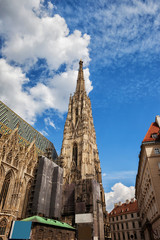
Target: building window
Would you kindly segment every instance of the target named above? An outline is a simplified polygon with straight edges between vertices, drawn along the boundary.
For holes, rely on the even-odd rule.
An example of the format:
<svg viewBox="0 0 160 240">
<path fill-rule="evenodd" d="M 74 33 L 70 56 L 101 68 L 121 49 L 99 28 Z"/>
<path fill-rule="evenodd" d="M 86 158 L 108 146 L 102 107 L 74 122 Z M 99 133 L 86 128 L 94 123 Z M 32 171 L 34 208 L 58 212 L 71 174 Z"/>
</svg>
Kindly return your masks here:
<svg viewBox="0 0 160 240">
<path fill-rule="evenodd" d="M 115 230 L 115 225 L 113 223 L 113 230 Z"/>
<path fill-rule="evenodd" d="M 128 222 L 126 222 L 126 227 L 128 230 Z"/>
<path fill-rule="evenodd" d="M 141 227 L 141 222 L 139 220 L 139 227 Z"/>
<path fill-rule="evenodd" d="M 155 148 L 154 150 L 155 154 L 160 154 L 160 149 L 159 148 Z M 153 135 L 153 134 L 152 133 L 152 135 Z"/>
<path fill-rule="evenodd" d="M 73 148 L 72 159 L 75 163 L 77 167 L 77 160 L 78 152 L 78 148 L 76 143 L 74 143 Z"/>
<path fill-rule="evenodd" d="M 0 204 L 2 207 L 3 210 L 5 203 L 9 187 L 12 174 L 11 172 L 12 171 L 8 172 L 3 183 L 2 189 L 0 195 Z"/>
<path fill-rule="evenodd" d="M 113 216 L 112 221 L 114 221 L 114 217 Z"/>
<path fill-rule="evenodd" d="M 130 235 L 129 232 L 127 232 L 128 240 L 130 239 Z"/>
<path fill-rule="evenodd" d="M 124 229 L 124 226 L 122 222 L 121 225 L 122 229 Z"/>
<path fill-rule="evenodd" d="M 125 235 L 123 231 L 123 240 L 125 240 Z"/>
<path fill-rule="evenodd" d="M 117 222 L 118 220 L 118 215 L 116 218 Z"/>
<path fill-rule="evenodd" d="M 114 240 L 116 240 L 116 234 L 114 232 Z"/>
<path fill-rule="evenodd" d="M 135 228 L 135 222 L 132 222 L 133 228 Z"/>
<path fill-rule="evenodd" d="M 131 217 L 132 219 L 134 216 L 132 212 Z"/>
<path fill-rule="evenodd" d="M 125 214 L 125 219 L 127 219 L 127 214 Z"/>
<path fill-rule="evenodd" d="M 135 231 L 134 234 L 134 239 L 137 239 L 137 235 Z"/>
<path fill-rule="evenodd" d="M 5 234 L 7 223 L 6 219 L 2 219 L 0 222 L 0 235 L 5 235 Z"/>
<path fill-rule="evenodd" d="M 120 233 L 118 233 L 118 240 L 120 240 Z"/>
<path fill-rule="evenodd" d="M 117 228 L 119 231 L 119 224 L 117 224 Z"/>
<path fill-rule="evenodd" d="M 122 221 L 123 217 L 121 214 L 121 219 Z"/>
</svg>

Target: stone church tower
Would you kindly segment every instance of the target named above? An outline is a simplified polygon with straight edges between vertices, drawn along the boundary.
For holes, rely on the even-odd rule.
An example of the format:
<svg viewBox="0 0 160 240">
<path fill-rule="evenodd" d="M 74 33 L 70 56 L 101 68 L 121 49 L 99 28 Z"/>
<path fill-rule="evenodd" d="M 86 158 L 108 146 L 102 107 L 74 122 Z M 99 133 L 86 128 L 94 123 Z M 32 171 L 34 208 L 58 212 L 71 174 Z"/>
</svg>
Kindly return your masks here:
<svg viewBox="0 0 160 240">
<path fill-rule="evenodd" d="M 60 158 L 60 164 L 63 168 L 63 182 L 64 186 L 63 201 L 63 220 L 73 225 L 77 226 L 78 232 L 78 239 L 104 239 L 105 218 L 106 216 L 104 191 L 102 184 L 100 163 L 96 141 L 96 137 L 92 114 L 91 103 L 85 89 L 85 83 L 83 73 L 83 62 L 79 61 L 79 69 L 76 90 L 73 96 L 70 96 L 67 119 L 65 123 L 63 140 Z M 85 230 L 85 236 L 82 235 Z"/>
</svg>

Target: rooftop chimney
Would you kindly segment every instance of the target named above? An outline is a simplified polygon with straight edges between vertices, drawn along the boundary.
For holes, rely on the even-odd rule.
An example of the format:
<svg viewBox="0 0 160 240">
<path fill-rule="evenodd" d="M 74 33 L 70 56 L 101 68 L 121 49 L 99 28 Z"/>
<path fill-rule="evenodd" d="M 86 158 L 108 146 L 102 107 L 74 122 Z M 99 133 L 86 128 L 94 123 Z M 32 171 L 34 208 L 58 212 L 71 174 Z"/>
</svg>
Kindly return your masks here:
<svg viewBox="0 0 160 240">
<path fill-rule="evenodd" d="M 114 207 L 115 209 L 118 205 L 116 202 L 114 205 Z"/>
<path fill-rule="evenodd" d="M 158 114 L 155 119 L 156 124 L 157 122 L 158 127 L 160 127 L 160 116 Z"/>
</svg>

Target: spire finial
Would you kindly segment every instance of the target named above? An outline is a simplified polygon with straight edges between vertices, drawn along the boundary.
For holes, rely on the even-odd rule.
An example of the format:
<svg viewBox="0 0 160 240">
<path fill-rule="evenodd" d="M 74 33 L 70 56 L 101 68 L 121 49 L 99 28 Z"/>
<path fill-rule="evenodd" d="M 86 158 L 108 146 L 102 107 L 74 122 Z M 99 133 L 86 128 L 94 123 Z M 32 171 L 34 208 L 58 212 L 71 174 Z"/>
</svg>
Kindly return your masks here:
<svg viewBox="0 0 160 240">
<path fill-rule="evenodd" d="M 78 77 L 77 81 L 76 92 L 81 92 L 85 91 L 85 85 L 83 73 L 83 63 L 82 59 L 80 59 L 79 64 L 79 68 Z"/>
</svg>

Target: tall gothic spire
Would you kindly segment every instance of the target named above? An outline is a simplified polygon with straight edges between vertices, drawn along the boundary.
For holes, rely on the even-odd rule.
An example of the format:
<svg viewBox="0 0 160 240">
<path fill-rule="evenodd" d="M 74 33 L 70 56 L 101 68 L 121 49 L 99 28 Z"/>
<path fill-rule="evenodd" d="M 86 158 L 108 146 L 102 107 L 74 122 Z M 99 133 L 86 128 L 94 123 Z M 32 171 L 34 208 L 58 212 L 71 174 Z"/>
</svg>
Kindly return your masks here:
<svg viewBox="0 0 160 240">
<path fill-rule="evenodd" d="M 85 92 L 85 83 L 83 73 L 83 62 L 84 61 L 80 60 L 79 65 L 79 69 L 77 81 L 76 92 Z"/>
</svg>

